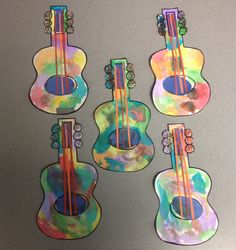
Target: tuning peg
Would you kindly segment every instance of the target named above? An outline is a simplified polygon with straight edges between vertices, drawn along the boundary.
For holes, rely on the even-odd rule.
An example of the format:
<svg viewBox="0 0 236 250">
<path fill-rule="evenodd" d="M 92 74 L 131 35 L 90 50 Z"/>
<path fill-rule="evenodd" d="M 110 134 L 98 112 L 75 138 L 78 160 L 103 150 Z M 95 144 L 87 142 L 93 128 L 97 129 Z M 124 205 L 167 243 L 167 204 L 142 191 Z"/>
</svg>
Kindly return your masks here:
<svg viewBox="0 0 236 250">
<path fill-rule="evenodd" d="M 185 133 L 184 131 L 186 137 L 192 137 L 192 130 L 190 129 L 185 129 Z"/>
<path fill-rule="evenodd" d="M 165 20 L 164 16 L 162 14 L 158 14 L 156 18 L 158 22 L 164 22 Z"/>
<path fill-rule="evenodd" d="M 67 19 L 65 23 L 66 23 L 67 26 L 72 26 L 74 23 L 73 19 Z"/>
<path fill-rule="evenodd" d="M 114 78 L 113 77 L 112 74 L 105 74 L 105 80 L 110 81 Z"/>
<path fill-rule="evenodd" d="M 51 147 L 54 149 L 58 149 L 59 147 L 59 142 L 58 141 L 54 141 L 51 143 Z"/>
<path fill-rule="evenodd" d="M 72 19 L 74 15 L 72 11 L 67 11 L 66 14 L 67 19 Z"/>
<path fill-rule="evenodd" d="M 44 29 L 44 33 L 49 34 L 52 32 L 52 28 L 50 27 L 45 27 Z"/>
<path fill-rule="evenodd" d="M 193 144 L 193 138 L 191 137 L 186 137 L 185 140 L 186 144 L 190 145 Z"/>
<path fill-rule="evenodd" d="M 68 34 L 72 34 L 74 31 L 74 27 L 72 26 L 67 26 L 66 31 Z"/>
<path fill-rule="evenodd" d="M 179 34 L 183 36 L 184 35 L 187 33 L 187 27 L 183 27 L 179 29 Z"/>
<path fill-rule="evenodd" d="M 162 137 L 165 138 L 169 138 L 171 136 L 171 132 L 167 129 L 162 132 Z"/>
<path fill-rule="evenodd" d="M 74 142 L 74 146 L 77 148 L 81 148 L 83 146 L 83 142 L 81 140 L 77 140 Z"/>
<path fill-rule="evenodd" d="M 172 144 L 172 140 L 169 136 L 168 138 L 164 138 L 162 141 L 163 146 L 170 146 Z"/>
<path fill-rule="evenodd" d="M 58 141 L 59 137 L 59 134 L 57 133 L 53 133 L 51 136 L 51 140 L 54 141 Z"/>
<path fill-rule="evenodd" d="M 105 66 L 104 70 L 107 74 L 111 74 L 112 72 L 112 68 L 110 64 Z"/>
<path fill-rule="evenodd" d="M 51 128 L 51 132 L 54 133 L 56 133 L 60 131 L 60 127 L 59 124 L 54 124 Z"/>
<path fill-rule="evenodd" d="M 77 122 L 74 126 L 74 130 L 77 132 L 81 131 L 82 127 L 82 125 L 78 123 Z"/>
<path fill-rule="evenodd" d="M 73 134 L 73 138 L 76 140 L 80 140 L 83 136 L 81 132 L 76 132 Z"/>
<path fill-rule="evenodd" d="M 187 153 L 191 153 L 194 152 L 195 149 L 193 145 L 191 144 L 187 145 L 186 146 L 185 150 Z"/>
<path fill-rule="evenodd" d="M 177 19 L 181 19 L 185 18 L 185 12 L 181 10 L 180 12 L 179 10 L 177 17 L 179 18 Z"/>
<path fill-rule="evenodd" d="M 108 81 L 105 82 L 105 87 L 108 89 L 112 89 L 113 87 L 113 86 L 112 82 Z"/>
<path fill-rule="evenodd" d="M 165 29 L 166 25 L 165 22 L 158 22 L 157 25 L 158 29 L 159 28 Z"/>
<path fill-rule="evenodd" d="M 134 72 L 130 71 L 126 74 L 126 76 L 127 80 L 132 81 L 135 79 L 135 75 Z"/>
<path fill-rule="evenodd" d="M 132 63 L 128 63 L 126 67 L 127 71 L 129 71 L 133 72 L 134 70 L 134 65 Z"/>
<path fill-rule="evenodd" d="M 52 18 L 52 14 L 51 11 L 47 11 L 46 13 L 45 11 L 44 18 L 46 20 L 48 20 Z"/>
<path fill-rule="evenodd" d="M 186 27 L 186 20 L 184 17 L 182 20 L 181 18 L 178 22 L 178 26 L 181 27 L 179 28 Z"/>
<path fill-rule="evenodd" d="M 173 149 L 169 146 L 165 146 L 164 148 L 163 146 L 163 152 L 166 154 L 170 154 L 172 150 Z"/>
<path fill-rule="evenodd" d="M 44 21 L 44 26 L 46 27 L 50 27 L 52 23 L 53 22 L 49 19 L 48 19 Z"/>
<path fill-rule="evenodd" d="M 136 86 L 136 82 L 134 80 L 130 80 L 130 82 L 129 80 L 127 85 L 129 89 L 131 89 L 135 87 Z"/>
<path fill-rule="evenodd" d="M 159 26 L 158 31 L 158 32 L 161 36 L 165 36 L 166 34 L 166 30 L 164 28 L 160 28 Z"/>
</svg>

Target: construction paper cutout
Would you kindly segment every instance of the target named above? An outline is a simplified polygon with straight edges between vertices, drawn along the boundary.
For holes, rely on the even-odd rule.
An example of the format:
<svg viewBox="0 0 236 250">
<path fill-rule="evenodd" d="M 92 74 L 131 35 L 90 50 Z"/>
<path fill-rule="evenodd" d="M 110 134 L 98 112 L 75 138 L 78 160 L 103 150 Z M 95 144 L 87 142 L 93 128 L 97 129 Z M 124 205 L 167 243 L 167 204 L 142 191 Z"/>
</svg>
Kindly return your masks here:
<svg viewBox="0 0 236 250">
<path fill-rule="evenodd" d="M 183 35 L 185 35 L 187 31 L 185 15 L 183 11 L 179 11 L 175 8 L 173 9 L 162 9 L 162 15 L 157 15 L 157 25 L 159 34 L 165 37 L 166 48 L 153 54 L 150 59 L 150 65 L 155 76 L 155 81 L 152 92 L 152 96 L 153 102 L 158 111 L 164 114 L 174 116 L 183 116 L 195 114 L 202 110 L 207 104 L 210 98 L 210 87 L 206 80 L 202 77 L 202 70 L 204 62 L 204 57 L 201 51 L 197 49 L 185 47 L 183 43 Z"/>
<path fill-rule="evenodd" d="M 73 25 L 73 14 L 71 11 L 67 11 L 67 6 L 60 5 L 58 6 L 51 6 L 49 11 L 45 12 L 44 19 L 45 33 L 50 34 L 51 46 L 39 50 L 35 55 L 33 59 L 33 63 L 37 73 L 35 81 L 30 90 L 30 99 L 33 105 L 39 109 L 48 113 L 55 114 L 68 114 L 77 111 L 82 106 L 86 99 L 88 92 L 88 88 L 86 83 L 82 76 L 82 72 L 86 63 L 86 54 L 80 48 L 68 45 L 68 34 L 73 33 L 74 30 Z"/>
<path fill-rule="evenodd" d="M 151 161 L 154 155 L 154 147 L 152 142 L 146 133 L 146 129 L 148 125 L 151 116 L 149 108 L 141 102 L 134 101 L 130 99 L 130 93 L 129 89 L 133 88 L 136 84 L 134 80 L 134 69 L 132 64 L 128 64 L 126 59 L 112 59 L 110 65 L 105 67 L 106 76 L 105 77 L 106 81 L 105 86 L 108 88 L 113 90 L 113 100 L 100 105 L 94 112 L 94 117 L 99 130 L 99 135 L 93 149 L 93 156 L 96 163 L 101 167 L 105 169 L 120 172 L 128 172 L 141 170 L 147 166 Z"/>
<path fill-rule="evenodd" d="M 171 156 L 172 169 L 165 170 L 158 174 L 155 180 L 154 187 L 159 199 L 160 204 L 155 223 L 156 230 L 159 237 L 164 241 L 180 245 L 193 245 L 202 243 L 208 240 L 216 233 L 218 226 L 218 219 L 216 214 L 208 202 L 208 197 L 211 186 L 211 180 L 208 174 L 201 169 L 190 167 L 189 165 L 187 149 L 190 153 L 194 151 L 192 136 L 191 130 L 185 130 L 184 124 L 168 124 L 168 130 L 163 132 L 163 151 Z"/>
<path fill-rule="evenodd" d="M 45 168 L 41 174 L 41 183 L 44 194 L 44 199 L 41 205 L 37 218 L 37 222 L 40 229 L 44 234 L 50 237 L 60 239 L 76 239 L 85 237 L 95 230 L 101 218 L 101 210 L 100 206 L 92 194 L 97 182 L 97 170 L 90 164 L 78 161 L 77 156 L 76 147 L 82 147 L 81 134 L 81 125 L 75 123 L 75 119 L 71 118 L 68 119 L 58 119 L 58 124 L 55 124 L 52 128 L 52 145 L 51 143 L 52 148 L 57 148 L 59 153 L 59 161 Z"/>
</svg>

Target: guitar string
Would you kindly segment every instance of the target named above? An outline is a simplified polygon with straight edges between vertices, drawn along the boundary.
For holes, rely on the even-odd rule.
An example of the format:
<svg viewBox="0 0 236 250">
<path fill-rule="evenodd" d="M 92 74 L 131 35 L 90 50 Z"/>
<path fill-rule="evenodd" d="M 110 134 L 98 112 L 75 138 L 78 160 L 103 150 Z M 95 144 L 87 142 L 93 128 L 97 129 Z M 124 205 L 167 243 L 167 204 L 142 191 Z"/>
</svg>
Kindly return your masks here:
<svg viewBox="0 0 236 250">
<path fill-rule="evenodd" d="M 67 193 L 66 178 L 67 180 L 66 174 L 65 157 L 65 140 L 63 124 L 62 124 L 61 128 L 62 142 L 62 150 L 63 154 L 62 156 L 63 164 L 62 162 L 63 172 L 63 185 L 64 197 L 63 201 L 64 199 L 64 214 L 67 214 Z"/>
<path fill-rule="evenodd" d="M 64 26 L 64 13 L 62 16 L 62 24 L 61 24 L 63 27 L 63 50 L 64 66 L 64 72 L 66 80 L 66 93 L 70 92 L 69 91 L 69 84 L 67 74 L 67 65 L 66 50 L 66 40 Z M 63 79 L 63 83 L 64 85 L 64 81 Z"/>
<path fill-rule="evenodd" d="M 178 66 L 178 61 L 176 59 L 176 52 L 177 51 L 173 50 L 173 46 L 175 45 L 173 45 L 175 42 L 172 36 L 170 34 L 169 38 L 170 36 L 171 49 L 172 55 L 172 59 L 174 71 L 174 75 L 175 87 L 175 94 L 179 95 L 178 94 L 178 89 L 177 78 L 176 76 L 177 70 L 176 70 Z M 168 18 L 170 22 L 171 31 L 173 32 L 173 29 L 170 17 L 169 16 L 168 14 Z M 180 83 L 180 78 L 178 74 L 179 81 Z"/>
<path fill-rule="evenodd" d="M 193 221 L 195 217 L 195 212 L 194 212 L 192 196 L 191 188 L 189 178 L 188 170 L 187 165 L 187 160 L 185 155 L 184 157 L 183 164 L 185 171 L 186 175 L 187 189 L 189 194 L 190 202 L 190 207 L 192 219 Z M 183 152 L 184 138 L 184 133 L 182 128 L 180 135 L 181 151 L 183 156 Z"/>
<path fill-rule="evenodd" d="M 182 176 L 184 192 L 186 204 L 186 211 L 188 216 L 189 214 L 189 209 L 188 202 L 189 194 L 187 194 L 186 182 L 185 177 L 185 173 L 183 173 L 187 170 L 185 168 L 184 170 L 183 163 L 183 153 L 180 143 L 179 130 L 175 129 L 175 135 L 177 139 L 177 146 L 180 159 L 180 165 Z"/>
<path fill-rule="evenodd" d="M 62 33 L 61 20 L 61 14 L 59 11 L 59 32 L 60 48 L 60 61 L 61 65 L 60 66 L 61 70 L 60 74 L 61 72 L 60 76 L 61 82 L 61 89 L 62 95 L 64 95 L 64 91 L 63 76 L 63 62 L 62 64 L 63 58 L 63 50 L 62 39 L 62 35 L 61 31 Z"/>
<path fill-rule="evenodd" d="M 175 88 L 175 92 L 178 96 L 178 88 L 177 83 L 176 68 L 176 62 L 173 50 L 173 43 L 171 35 L 170 37 L 171 46 L 172 58 L 172 66 L 174 70 L 174 78 Z"/>
<path fill-rule="evenodd" d="M 74 196 L 74 214 L 78 213 L 77 212 L 76 193 L 75 178 L 75 168 L 73 158 L 73 154 L 72 150 L 73 146 L 72 139 L 73 141 L 72 134 L 72 124 L 70 123 L 69 135 L 70 139 L 70 154 L 71 170 L 71 174 L 72 184 Z"/>
<path fill-rule="evenodd" d="M 131 147 L 131 142 L 130 133 L 129 118 L 129 112 L 128 103 L 126 89 L 127 88 L 126 83 L 126 79 L 124 65 L 122 64 L 123 79 L 124 85 L 124 97 L 125 101 L 126 117 L 127 130 L 128 138 L 128 145 L 130 149 Z"/>
<path fill-rule="evenodd" d="M 116 108 L 116 146 L 119 150 L 119 122 L 118 117 L 119 119 L 118 112 L 119 112 L 118 109 L 118 96 L 117 81 L 116 76 L 117 72 L 116 71 L 116 67 L 114 67 L 114 72 L 115 78 L 114 76 L 115 88 L 115 92 Z"/>
<path fill-rule="evenodd" d="M 68 163 L 68 146 L 69 148 L 68 141 L 69 137 L 68 134 L 67 125 L 66 127 L 65 133 L 66 141 L 66 159 L 67 157 L 66 162 L 67 176 L 68 182 L 67 180 L 68 190 L 69 206 L 69 212 L 71 216 L 72 214 L 72 210 L 71 195 L 72 197 L 71 192 L 71 184 L 70 171 L 70 167 L 69 169 L 70 165 Z"/>
<path fill-rule="evenodd" d="M 175 164 L 176 176 L 177 182 L 177 186 L 179 199 L 180 211 L 181 218 L 183 218 L 183 209 L 181 195 L 182 197 L 180 186 L 179 175 L 179 171 L 178 164 L 179 164 L 177 152 L 176 138 L 174 130 L 175 132 L 174 128 L 171 132 L 173 137 L 174 144 L 174 148 Z"/>
<path fill-rule="evenodd" d="M 56 93 L 58 96 L 59 92 L 59 88 L 58 84 L 59 86 L 58 79 L 58 60 L 57 56 L 58 58 L 57 51 L 58 50 L 57 43 L 57 33 L 55 29 L 56 22 L 56 18 L 55 11 L 53 12 L 54 14 L 54 35 L 55 51 L 55 58 L 56 74 Z"/>
<path fill-rule="evenodd" d="M 125 142 L 125 134 L 124 119 L 124 113 L 123 100 L 123 96 L 121 88 L 119 88 L 120 101 L 122 114 L 122 131 L 123 145 L 124 149 L 126 147 Z M 117 76 L 118 78 L 118 82 L 120 82 L 120 70 L 118 67 L 118 72 Z"/>
<path fill-rule="evenodd" d="M 174 54 L 177 68 L 179 81 L 180 87 L 180 92 L 183 93 L 183 85 L 181 76 L 179 63 L 176 45 L 176 43 L 175 39 L 173 39 L 174 43 L 173 41 L 174 47 Z M 172 16 L 174 15 L 172 14 L 168 14 L 168 16 L 170 23 L 172 34 L 174 38 L 174 32 L 177 30 L 174 30 Z M 177 89 L 176 94 L 178 94 L 178 86 Z M 171 35 L 170 36 L 172 39 Z"/>
<path fill-rule="evenodd" d="M 184 79 L 184 85 L 186 93 L 188 91 L 186 81 L 186 77 L 184 67 L 183 61 L 182 54 L 180 46 L 180 44 L 178 36 L 177 37 L 177 45 L 179 53 L 180 61 L 181 66 Z M 173 21 L 176 34 L 178 34 L 176 20 L 172 14 L 172 19 Z"/>
</svg>

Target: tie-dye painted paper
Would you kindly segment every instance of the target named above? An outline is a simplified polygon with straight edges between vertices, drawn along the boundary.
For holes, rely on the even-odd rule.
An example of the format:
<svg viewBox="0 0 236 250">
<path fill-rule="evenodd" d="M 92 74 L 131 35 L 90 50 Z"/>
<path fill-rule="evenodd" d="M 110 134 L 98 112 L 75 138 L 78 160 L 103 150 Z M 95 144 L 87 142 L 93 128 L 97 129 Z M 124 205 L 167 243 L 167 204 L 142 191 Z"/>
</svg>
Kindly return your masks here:
<svg viewBox="0 0 236 250">
<path fill-rule="evenodd" d="M 183 11 L 179 11 L 176 7 L 175 9 L 162 9 L 162 15 L 157 16 L 158 24 L 158 30 L 161 35 L 165 36 L 166 48 L 155 53 L 151 56 L 150 63 L 152 69 L 155 76 L 155 81 L 152 93 L 152 98 L 155 106 L 161 113 L 173 116 L 182 116 L 195 114 L 202 110 L 208 103 L 210 96 L 210 89 L 209 85 L 202 75 L 202 70 L 204 62 L 204 57 L 201 51 L 197 49 L 185 47 L 183 43 L 183 36 L 187 31 L 185 15 Z"/>
<path fill-rule="evenodd" d="M 150 111 L 147 106 L 140 102 L 131 100 L 129 90 L 135 86 L 133 67 L 132 64 L 127 64 L 127 59 L 115 59 L 105 68 L 106 74 L 106 87 L 113 90 L 113 100 L 100 105 L 94 112 L 94 117 L 99 130 L 99 135 L 93 149 L 93 153 L 94 159 L 99 166 L 105 169 L 120 172 L 128 172 L 141 170 L 147 166 L 153 158 L 154 152 L 154 146 L 146 131 L 150 118 Z"/>
<path fill-rule="evenodd" d="M 76 147 L 81 147 L 82 145 L 81 137 L 82 137 L 80 124 L 75 124 L 75 119 L 59 119 L 59 122 L 52 127 L 52 148 L 58 148 L 59 156 L 59 162 L 46 167 L 42 172 L 41 177 L 41 183 L 44 194 L 44 199 L 39 210 L 37 218 L 37 222 L 40 229 L 47 236 L 58 239 L 75 239 L 82 238 L 90 234 L 96 229 L 101 217 L 101 210 L 100 206 L 94 197 L 93 192 L 97 182 L 97 170 L 91 165 L 77 160 Z"/>
<path fill-rule="evenodd" d="M 164 241 L 171 243 L 182 245 L 193 245 L 202 243 L 210 239 L 215 234 L 218 227 L 218 219 L 216 214 L 208 202 L 208 197 L 211 187 L 211 180 L 207 173 L 200 169 L 189 166 L 187 151 L 193 152 L 191 131 L 184 128 L 184 124 L 169 124 L 168 129 L 163 134 L 164 140 L 163 138 L 164 152 L 166 153 L 170 153 L 171 158 L 172 168 L 159 173 L 156 178 L 154 184 L 155 190 L 159 198 L 160 204 L 155 223 L 156 230 L 159 237 Z"/>
<path fill-rule="evenodd" d="M 73 33 L 73 16 L 72 12 L 68 11 L 66 6 L 51 6 L 50 11 L 45 13 L 45 32 L 50 33 L 51 41 L 51 46 L 42 49 L 37 52 L 33 59 L 33 63 L 37 73 L 36 79 L 30 90 L 30 98 L 34 106 L 43 111 L 53 114 L 68 114 L 77 111 L 85 101 L 88 93 L 88 87 L 82 76 L 82 72 L 86 63 L 86 55 L 81 49 L 68 44 L 68 33 Z"/>
</svg>

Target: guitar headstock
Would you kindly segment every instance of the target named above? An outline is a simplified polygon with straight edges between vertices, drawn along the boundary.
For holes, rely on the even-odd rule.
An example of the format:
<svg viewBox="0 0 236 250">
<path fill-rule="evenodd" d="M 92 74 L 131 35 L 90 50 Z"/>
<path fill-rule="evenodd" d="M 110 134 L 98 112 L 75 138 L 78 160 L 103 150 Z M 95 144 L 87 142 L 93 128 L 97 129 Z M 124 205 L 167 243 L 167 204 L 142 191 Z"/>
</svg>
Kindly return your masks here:
<svg viewBox="0 0 236 250">
<path fill-rule="evenodd" d="M 106 88 L 110 89 L 114 89 L 117 84 L 117 89 L 124 89 L 126 85 L 129 89 L 136 87 L 134 86 L 136 86 L 134 70 L 134 65 L 130 63 L 127 62 L 127 59 L 112 59 L 109 65 L 105 66 L 104 70 L 105 72 L 105 84 Z"/>
<path fill-rule="evenodd" d="M 185 17 L 185 13 L 177 8 L 172 8 L 174 9 L 164 9 L 162 10 L 162 14 L 157 15 L 157 23 L 158 31 L 161 36 L 165 36 L 167 35 L 171 37 L 178 37 L 178 35 L 184 36 L 187 32 L 186 21 Z"/>
<path fill-rule="evenodd" d="M 164 130 L 162 134 L 163 140 L 162 139 L 163 148 L 163 152 L 167 154 L 171 154 L 174 150 L 179 156 L 181 153 L 184 155 L 194 152 L 194 150 L 192 132 L 190 129 L 185 129 L 185 128 L 184 124 L 168 124 L 168 129 Z"/>
<path fill-rule="evenodd" d="M 44 17 L 44 31 L 46 34 L 55 33 L 65 33 L 72 34 L 74 31 L 73 23 L 74 25 L 73 16 L 73 12 L 67 10 L 67 6 L 61 5 L 55 5 L 57 6 L 52 6 L 50 7 L 50 11 L 45 12 Z"/>
<path fill-rule="evenodd" d="M 82 128 L 81 124 L 77 123 L 76 123 L 75 119 L 71 118 L 66 119 L 60 118 L 62 119 L 58 119 L 58 123 L 54 124 L 51 129 L 51 141 L 52 139 L 51 147 L 55 149 L 61 148 L 65 149 L 66 148 L 79 148 L 83 146 L 82 137 L 83 137 L 82 132 L 81 133 Z"/>
</svg>

